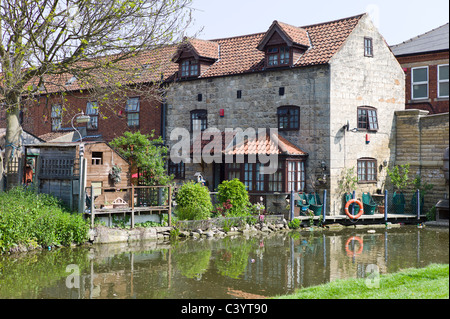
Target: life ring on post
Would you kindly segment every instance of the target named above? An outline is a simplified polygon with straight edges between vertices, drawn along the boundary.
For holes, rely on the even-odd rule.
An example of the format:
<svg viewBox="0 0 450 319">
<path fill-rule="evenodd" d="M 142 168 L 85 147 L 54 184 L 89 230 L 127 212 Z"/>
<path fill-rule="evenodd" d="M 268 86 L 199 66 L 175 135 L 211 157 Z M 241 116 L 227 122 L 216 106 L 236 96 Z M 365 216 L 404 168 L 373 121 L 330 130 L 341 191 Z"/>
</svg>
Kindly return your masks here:
<svg viewBox="0 0 450 319">
<path fill-rule="evenodd" d="M 347 253 L 348 256 L 351 257 L 356 256 L 361 254 L 363 250 L 363 241 L 360 237 L 354 236 L 348 239 L 345 245 L 345 249 Z M 359 244 L 359 248 L 357 252 L 354 252 L 350 250 L 349 245 L 353 240 L 356 240 Z"/>
<path fill-rule="evenodd" d="M 345 214 L 351 219 L 357 219 L 361 217 L 364 212 L 363 205 L 359 200 L 355 199 L 352 199 L 348 201 L 345 206 Z M 357 203 L 360 208 L 360 209 L 357 215 L 354 216 L 349 213 L 349 206 L 354 203 Z"/>
</svg>

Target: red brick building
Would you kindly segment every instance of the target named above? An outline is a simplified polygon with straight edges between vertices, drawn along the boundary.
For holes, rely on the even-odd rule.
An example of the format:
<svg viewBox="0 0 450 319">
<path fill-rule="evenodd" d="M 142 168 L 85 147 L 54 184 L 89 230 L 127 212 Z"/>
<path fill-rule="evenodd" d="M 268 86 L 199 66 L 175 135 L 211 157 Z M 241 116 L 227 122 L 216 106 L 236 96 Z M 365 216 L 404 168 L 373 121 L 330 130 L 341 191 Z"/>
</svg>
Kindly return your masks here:
<svg viewBox="0 0 450 319">
<path fill-rule="evenodd" d="M 169 61 L 177 48 L 168 46 L 157 52 L 148 52 L 125 62 L 130 64 L 130 73 L 134 74 L 132 86 L 123 84 L 123 88 L 116 95 L 112 95 L 108 100 L 97 98 L 74 77 L 69 74 L 64 74 L 60 76 L 45 77 L 45 91 L 41 96 L 36 96 L 33 101 L 27 100 L 22 100 L 21 121 L 23 129 L 37 136 L 52 133 L 73 131 L 71 122 L 75 115 L 83 112 L 91 117 L 90 122 L 82 124 L 74 123 L 77 128 L 86 127 L 87 136 L 100 140 L 108 142 L 121 135 L 126 131 L 139 131 L 143 134 L 150 134 L 154 129 L 156 137 L 165 134 L 162 126 L 163 112 L 163 105 L 161 101 L 160 80 L 171 81 L 163 77 L 163 73 L 170 77 L 178 69 L 178 65 Z M 6 110 L 0 108 L 0 128 L 6 128 Z"/>
<path fill-rule="evenodd" d="M 433 114 L 449 112 L 449 23 L 397 45 L 391 46 L 393 52 L 404 69 L 406 77 L 406 108 L 426 110 Z"/>
</svg>

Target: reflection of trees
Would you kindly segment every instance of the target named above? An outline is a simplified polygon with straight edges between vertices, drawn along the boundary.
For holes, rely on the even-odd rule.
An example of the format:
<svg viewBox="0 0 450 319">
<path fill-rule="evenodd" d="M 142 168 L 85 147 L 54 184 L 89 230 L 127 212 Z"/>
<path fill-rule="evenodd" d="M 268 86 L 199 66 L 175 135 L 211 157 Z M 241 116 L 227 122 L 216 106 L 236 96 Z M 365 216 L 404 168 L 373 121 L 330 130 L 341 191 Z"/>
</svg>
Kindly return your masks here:
<svg viewBox="0 0 450 319">
<path fill-rule="evenodd" d="M 176 263 L 176 268 L 180 271 L 182 275 L 188 278 L 198 278 L 207 271 L 209 267 L 209 263 L 211 256 L 211 248 L 206 246 L 202 245 L 198 248 L 191 247 L 193 242 L 185 242 L 174 249 L 173 253 L 174 259 Z"/>
<path fill-rule="evenodd" d="M 226 238 L 224 241 L 225 247 L 219 250 L 217 256 L 215 260 L 215 265 L 218 271 L 221 275 L 236 279 L 244 272 L 248 264 L 248 260 L 250 251 L 251 251 L 252 241 L 238 242 L 234 243 Z"/>
<path fill-rule="evenodd" d="M 46 287 L 52 287 L 55 283 L 69 275 L 66 271 L 66 267 L 71 264 L 77 265 L 81 272 L 88 267 L 88 257 L 87 259 L 88 250 L 79 248 L 75 250 L 63 248 L 55 250 L 50 252 L 46 251 L 38 251 L 29 253 L 18 257 L 4 256 L 0 256 L 0 298 L 39 298 L 41 290 Z"/>
</svg>

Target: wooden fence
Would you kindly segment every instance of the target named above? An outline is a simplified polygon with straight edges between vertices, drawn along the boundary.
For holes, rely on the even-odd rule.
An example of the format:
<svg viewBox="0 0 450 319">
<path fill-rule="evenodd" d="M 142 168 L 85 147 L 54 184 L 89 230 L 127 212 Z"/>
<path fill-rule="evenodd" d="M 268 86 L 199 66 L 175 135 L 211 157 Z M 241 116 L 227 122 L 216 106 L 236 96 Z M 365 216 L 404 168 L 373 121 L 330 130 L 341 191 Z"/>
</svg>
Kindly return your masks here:
<svg viewBox="0 0 450 319">
<path fill-rule="evenodd" d="M 110 219 L 113 214 L 121 214 L 125 216 L 131 213 L 131 227 L 134 228 L 135 222 L 135 214 L 148 213 L 152 213 L 156 212 L 160 215 L 163 211 L 168 213 L 168 222 L 170 227 L 172 224 L 171 220 L 172 206 L 172 186 L 133 186 L 118 188 L 105 187 L 97 188 L 92 186 L 86 188 L 85 209 L 85 214 L 90 215 L 91 221 L 91 225 L 93 228 L 95 216 L 104 215 L 108 215 Z"/>
</svg>

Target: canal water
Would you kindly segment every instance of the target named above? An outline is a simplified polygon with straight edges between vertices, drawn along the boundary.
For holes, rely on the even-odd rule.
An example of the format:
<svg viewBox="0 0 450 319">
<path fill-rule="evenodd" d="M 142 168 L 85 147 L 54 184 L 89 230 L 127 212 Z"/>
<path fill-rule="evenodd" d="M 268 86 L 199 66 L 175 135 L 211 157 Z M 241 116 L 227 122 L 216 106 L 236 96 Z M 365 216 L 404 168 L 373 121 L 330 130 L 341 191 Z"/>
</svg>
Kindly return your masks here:
<svg viewBox="0 0 450 319">
<path fill-rule="evenodd" d="M 186 240 L 175 243 L 154 243 L 114 244 L 38 251 L 15 256 L 0 256 L 0 298 L 15 298 L 116 299 L 130 298 L 165 299 L 196 299 L 261 298 L 290 293 L 299 288 L 326 283 L 337 279 L 352 278 L 369 278 L 378 272 L 382 274 L 395 272 L 409 267 L 424 267 L 431 263 L 449 263 L 449 230 L 445 229 L 418 228 L 414 226 L 404 226 L 400 228 L 385 229 L 377 228 L 373 234 L 366 229 L 348 229 L 337 231 L 294 232 L 247 238 L 242 236 L 219 239 Z"/>
</svg>

